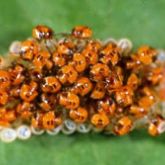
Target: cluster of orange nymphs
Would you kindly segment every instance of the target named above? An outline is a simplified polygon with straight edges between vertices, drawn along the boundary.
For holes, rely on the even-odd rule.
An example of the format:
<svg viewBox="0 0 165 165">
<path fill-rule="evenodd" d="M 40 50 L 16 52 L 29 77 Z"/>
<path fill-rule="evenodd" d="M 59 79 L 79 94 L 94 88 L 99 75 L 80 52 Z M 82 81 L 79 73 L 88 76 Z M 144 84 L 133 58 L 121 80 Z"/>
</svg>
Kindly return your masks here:
<svg viewBox="0 0 165 165">
<path fill-rule="evenodd" d="M 130 41 L 126 39 L 122 39 L 118 41 L 111 39 L 104 42 L 97 40 L 92 37 L 92 30 L 85 26 L 78 26 L 72 29 L 72 32 L 67 34 L 55 34 L 52 29 L 46 26 L 40 25 L 34 28 L 32 32 L 32 37 L 22 42 L 13 42 L 6 57 L 1 57 L 0 76 L 0 115 L 1 139 L 5 141 L 11 141 L 15 138 L 25 139 L 31 136 L 31 132 L 37 134 L 41 134 L 45 131 L 50 134 L 54 135 L 61 131 L 66 134 L 70 134 L 77 130 L 84 133 L 92 130 L 100 132 L 111 133 L 117 135 L 122 135 L 126 134 L 135 128 L 142 127 L 147 128 L 149 133 L 154 136 L 159 134 L 165 131 L 165 110 L 159 106 L 164 106 L 163 84 L 164 78 L 164 63 L 160 54 L 160 51 L 148 46 L 141 46 L 136 52 L 132 52 L 132 45 Z"/>
</svg>

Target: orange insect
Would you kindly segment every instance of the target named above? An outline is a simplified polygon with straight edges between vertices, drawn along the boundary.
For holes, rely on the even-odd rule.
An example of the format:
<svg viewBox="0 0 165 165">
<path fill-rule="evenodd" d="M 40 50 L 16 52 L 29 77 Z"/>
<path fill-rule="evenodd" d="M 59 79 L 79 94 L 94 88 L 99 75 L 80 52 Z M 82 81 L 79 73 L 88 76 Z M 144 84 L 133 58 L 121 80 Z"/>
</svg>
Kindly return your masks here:
<svg viewBox="0 0 165 165">
<path fill-rule="evenodd" d="M 127 83 L 127 85 L 135 89 L 137 88 L 137 87 L 140 82 L 140 81 L 136 74 L 132 73 L 128 78 Z"/>
<path fill-rule="evenodd" d="M 105 80 L 106 82 L 106 86 L 107 90 L 111 92 L 111 90 L 121 88 L 122 84 L 123 86 L 122 77 L 119 76 L 121 75 L 116 75 L 118 74 L 111 72 L 113 73 L 110 73 L 108 77 L 107 76 Z"/>
<path fill-rule="evenodd" d="M 42 124 L 44 129 L 46 129 L 50 130 L 55 128 L 55 113 L 52 111 L 48 111 L 50 112 L 45 113 L 42 118 Z"/>
<path fill-rule="evenodd" d="M 161 67 L 155 67 L 157 68 L 153 68 L 152 67 L 151 72 L 148 73 L 147 78 L 153 85 L 155 85 L 161 82 L 163 78 L 163 68 Z"/>
<path fill-rule="evenodd" d="M 37 69 L 32 68 L 30 69 L 29 70 L 27 76 L 31 76 L 31 81 L 34 81 L 38 83 L 42 82 L 42 81 L 44 77 L 44 73 L 40 71 L 35 70 Z M 44 69 L 44 71 L 45 71 L 45 70 Z M 46 69 L 46 71 L 47 71 L 47 70 Z M 25 71 L 25 73 L 26 73 L 26 72 Z"/>
<path fill-rule="evenodd" d="M 9 96 L 7 92 L 2 90 L 1 88 L 0 90 L 0 105 L 4 105 L 8 102 Z"/>
<path fill-rule="evenodd" d="M 145 97 L 140 98 L 139 103 L 138 101 L 139 105 L 140 106 L 146 109 L 146 108 L 150 108 L 151 106 L 151 104 L 152 106 L 154 102 L 154 98 L 151 96 L 152 97 L 148 96 L 143 96 Z"/>
<path fill-rule="evenodd" d="M 24 80 L 25 79 L 24 72 L 25 71 L 24 67 L 20 65 L 16 65 L 15 67 L 9 70 L 10 78 L 12 85 L 17 85 L 21 84 Z"/>
<path fill-rule="evenodd" d="M 132 104 L 133 102 L 133 95 L 134 95 L 133 91 L 130 87 L 126 86 L 121 88 L 120 89 L 115 91 L 115 97 L 116 101 L 118 104 L 123 106 L 124 107 L 125 107 Z"/>
<path fill-rule="evenodd" d="M 88 64 L 89 65 L 93 65 L 97 63 L 98 61 L 98 53 L 95 51 L 93 51 L 93 48 L 89 47 L 85 47 L 87 48 L 83 48 L 85 49 L 81 52 L 84 57 L 85 57 L 87 65 Z"/>
<path fill-rule="evenodd" d="M 78 75 L 77 71 L 70 65 L 66 65 L 62 67 L 58 73 L 58 76 L 57 76 L 61 83 L 63 84 L 67 83 L 72 84 L 76 82 Z"/>
<path fill-rule="evenodd" d="M 105 95 L 105 86 L 104 82 L 100 82 L 96 83 L 96 84 L 90 96 L 92 99 L 102 99 Z"/>
<path fill-rule="evenodd" d="M 151 64 L 153 61 L 153 56 L 154 58 L 157 54 L 157 51 L 154 49 L 150 47 L 145 45 L 146 46 L 143 46 L 139 48 L 137 53 L 138 53 L 137 59 L 138 58 L 140 62 L 146 65 Z"/>
<path fill-rule="evenodd" d="M 101 46 L 102 46 L 100 41 L 98 40 L 92 40 L 88 41 L 88 42 L 85 48 L 86 50 L 90 50 L 92 52 L 99 53 L 100 48 L 101 50 Z"/>
<path fill-rule="evenodd" d="M 53 54 L 53 61 L 55 65 L 56 66 L 60 67 L 64 66 L 67 62 L 67 58 L 65 54 L 59 54 L 56 50 Z"/>
<path fill-rule="evenodd" d="M 140 106 L 146 109 L 151 107 L 154 103 L 156 98 L 155 99 L 155 95 L 153 91 L 147 87 L 144 87 L 142 90 L 142 92 L 144 96 L 141 97 L 138 102 L 139 106 Z"/>
<path fill-rule="evenodd" d="M 114 132 L 118 135 L 124 135 L 128 133 L 128 131 L 129 133 L 132 127 L 132 122 L 130 118 L 126 116 L 125 116 L 121 118 L 120 118 L 114 128 Z"/>
<path fill-rule="evenodd" d="M 61 40 L 57 46 L 56 45 L 56 50 L 58 53 L 59 54 L 64 54 L 68 56 L 72 55 L 75 48 L 75 46 L 74 42 L 73 42 L 70 40 L 62 40 L 62 42 Z"/>
<path fill-rule="evenodd" d="M 42 119 L 44 114 L 38 111 L 36 113 L 35 111 L 35 115 L 34 113 L 31 120 L 31 125 L 35 128 L 42 129 L 43 125 L 42 127 Z"/>
<path fill-rule="evenodd" d="M 109 118 L 107 117 L 108 116 L 103 113 L 97 113 L 93 115 L 91 119 L 91 123 L 97 128 L 102 129 L 106 127 L 110 122 Z"/>
<path fill-rule="evenodd" d="M 73 65 L 77 72 L 82 72 L 86 69 L 87 65 L 85 57 L 81 54 L 79 53 L 75 53 L 73 56 Z"/>
<path fill-rule="evenodd" d="M 103 99 L 98 101 L 98 111 L 101 112 L 102 112 L 102 111 L 108 115 L 113 116 L 117 107 L 116 108 L 116 104 L 115 101 L 110 97 L 108 96 Z"/>
<path fill-rule="evenodd" d="M 67 64 L 69 59 L 71 58 L 74 52 L 75 46 L 73 42 L 69 40 L 63 40 L 65 41 L 60 41 L 60 42 L 56 47 L 56 49 L 53 54 L 53 60 L 55 65 L 61 67 Z"/>
<path fill-rule="evenodd" d="M 22 119 L 29 119 L 32 115 L 32 110 L 34 110 L 34 104 L 28 102 L 25 102 L 18 104 L 16 108 L 16 112 L 19 114 Z"/>
<path fill-rule="evenodd" d="M 3 127 L 9 127 L 10 125 L 10 124 L 6 119 L 5 121 L 4 116 L 6 113 L 6 108 L 3 107 L 3 109 L 1 106 L 0 111 L 0 126 Z"/>
<path fill-rule="evenodd" d="M 71 32 L 72 36 L 73 36 L 77 38 L 81 38 L 82 39 L 87 38 L 91 38 L 92 36 L 92 31 L 89 27 L 85 26 L 77 26 L 72 29 L 72 34 Z"/>
<path fill-rule="evenodd" d="M 132 105 L 129 110 L 129 112 L 132 116 L 133 114 L 133 117 L 137 118 L 141 118 L 142 117 L 148 113 L 148 109 L 146 109 L 142 107 L 136 105 Z"/>
<path fill-rule="evenodd" d="M 140 70 L 138 69 L 142 66 L 141 63 L 137 57 L 137 54 L 132 54 L 131 57 L 131 59 L 128 59 L 126 62 L 126 67 L 127 69 L 131 69 L 135 71 Z"/>
<path fill-rule="evenodd" d="M 156 136 L 162 133 L 163 131 L 164 133 L 165 127 L 165 120 L 160 116 L 156 116 L 155 118 L 150 121 L 148 128 L 148 133 L 153 136 Z"/>
<path fill-rule="evenodd" d="M 32 60 L 35 55 L 37 55 L 37 54 L 39 51 L 39 45 L 33 40 L 25 40 L 27 41 L 23 41 L 21 44 L 21 48 L 20 52 L 21 56 L 24 60 Z"/>
<path fill-rule="evenodd" d="M 85 57 L 86 61 L 87 64 L 89 65 L 93 65 L 97 63 L 98 61 L 99 55 L 98 57 L 99 50 L 101 47 L 101 43 L 99 41 L 95 41 L 91 40 L 93 41 L 89 41 L 85 47 L 82 51 L 81 54 Z"/>
<path fill-rule="evenodd" d="M 11 109 L 1 108 L 0 109 L 0 126 L 5 127 L 9 127 L 13 121 L 14 122 L 16 119 L 16 115 L 15 111 Z"/>
<path fill-rule="evenodd" d="M 43 93 L 41 96 L 41 102 L 39 104 L 41 108 L 45 111 L 49 111 L 50 110 L 55 109 L 55 107 L 57 104 L 57 97 L 52 93 L 53 94 L 47 93 Z"/>
<path fill-rule="evenodd" d="M 10 76 L 9 72 L 4 70 L 0 70 L 0 89 L 4 89 L 3 90 L 9 87 L 11 83 L 10 80 Z"/>
<path fill-rule="evenodd" d="M 117 64 L 120 58 L 120 48 L 116 47 L 118 46 L 112 43 L 108 43 L 100 52 L 100 57 L 101 55 L 100 61 L 105 64 L 109 64 L 110 63 L 114 66 Z"/>
<path fill-rule="evenodd" d="M 51 39 L 53 36 L 53 30 L 47 26 L 43 25 L 40 25 L 36 26 L 34 29 L 33 27 L 32 33 L 32 37 L 38 40 L 46 39 L 44 40 L 48 39 Z"/>
<path fill-rule="evenodd" d="M 56 93 L 61 89 L 61 85 L 57 78 L 52 76 L 47 76 L 49 77 L 45 77 L 42 84 L 42 90 L 43 92 L 52 93 Z"/>
<path fill-rule="evenodd" d="M 53 65 L 52 61 L 50 59 L 51 56 L 49 52 L 47 51 L 42 51 L 38 52 L 38 54 L 34 57 L 33 62 L 33 63 L 35 70 L 39 71 L 40 73 L 45 66 L 47 69 L 51 69 Z"/>
<path fill-rule="evenodd" d="M 51 130 L 55 128 L 61 124 L 62 124 L 62 120 L 61 118 L 56 116 L 54 111 L 48 111 L 50 112 L 43 113 L 39 113 L 39 112 L 35 114 L 37 115 L 33 116 L 31 124 L 34 128 L 49 130 Z"/>
<path fill-rule="evenodd" d="M 80 96 L 84 96 L 89 93 L 92 89 L 93 85 L 89 79 L 90 78 L 84 77 L 80 77 L 82 78 L 79 78 L 75 84 L 74 88 L 70 91 L 72 91 L 77 94 L 82 95 Z"/>
<path fill-rule="evenodd" d="M 30 102 L 34 100 L 37 96 L 38 95 L 37 88 L 38 87 L 37 83 L 32 81 L 32 82 L 29 83 L 31 84 L 23 84 L 21 87 L 20 91 L 20 95 L 21 99 L 23 99 L 25 101 Z"/>
<path fill-rule="evenodd" d="M 63 106 L 68 109 L 74 109 L 78 108 L 79 104 L 80 104 L 80 100 L 78 96 L 76 94 L 69 92 L 64 92 L 60 94 L 59 99 L 59 104 Z"/>
<path fill-rule="evenodd" d="M 11 109 L 7 109 L 5 115 L 4 113 L 3 119 L 9 122 L 10 123 L 16 120 L 16 115 L 15 110 Z"/>
<path fill-rule="evenodd" d="M 17 100 L 20 96 L 20 87 L 18 86 L 13 87 L 11 90 L 10 88 L 10 93 L 9 94 L 12 99 L 15 98 L 17 98 Z"/>
<path fill-rule="evenodd" d="M 91 77 L 94 81 L 100 81 L 109 76 L 110 72 L 110 71 L 109 67 L 105 64 L 99 63 L 96 64 L 91 67 L 90 73 Z"/>
<path fill-rule="evenodd" d="M 83 123 L 87 120 L 88 114 L 88 113 L 87 109 L 82 107 L 78 107 L 77 109 L 71 110 L 70 109 L 69 115 L 71 119 L 72 119 L 77 123 Z"/>
<path fill-rule="evenodd" d="M 114 69 L 114 71 L 118 77 L 118 78 L 122 83 L 124 79 L 124 75 L 122 67 L 118 66 L 115 66 Z"/>
</svg>

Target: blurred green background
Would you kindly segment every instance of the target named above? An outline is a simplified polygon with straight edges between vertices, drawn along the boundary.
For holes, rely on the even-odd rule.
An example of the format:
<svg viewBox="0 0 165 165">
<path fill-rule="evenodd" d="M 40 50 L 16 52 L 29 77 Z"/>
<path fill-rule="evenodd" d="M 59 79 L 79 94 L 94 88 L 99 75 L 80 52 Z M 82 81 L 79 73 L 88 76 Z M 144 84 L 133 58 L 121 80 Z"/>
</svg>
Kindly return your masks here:
<svg viewBox="0 0 165 165">
<path fill-rule="evenodd" d="M 165 0 L 80 0 L 0 0 L 0 53 L 3 54 L 7 51 L 8 47 L 13 40 L 22 40 L 31 35 L 31 28 L 37 24 L 45 24 L 52 27 L 57 32 L 69 32 L 72 27 L 76 25 L 83 24 L 90 26 L 94 30 L 95 37 L 105 39 L 111 36 L 118 39 L 124 37 L 128 37 L 133 41 L 135 48 L 142 44 L 149 44 L 155 47 L 161 48 L 165 48 Z M 89 135 L 76 134 L 69 136 L 59 135 L 55 137 L 52 137 L 45 135 L 38 137 L 33 137 L 27 141 L 17 141 L 11 144 L 4 144 L 0 142 L 0 165 L 34 165 L 38 164 L 43 165 L 131 165 L 135 164 L 146 165 L 160 165 L 165 164 L 165 134 L 159 137 L 153 138 L 143 131 L 135 131 L 129 135 L 121 137 L 115 137 L 98 134 L 87 134 Z"/>
</svg>

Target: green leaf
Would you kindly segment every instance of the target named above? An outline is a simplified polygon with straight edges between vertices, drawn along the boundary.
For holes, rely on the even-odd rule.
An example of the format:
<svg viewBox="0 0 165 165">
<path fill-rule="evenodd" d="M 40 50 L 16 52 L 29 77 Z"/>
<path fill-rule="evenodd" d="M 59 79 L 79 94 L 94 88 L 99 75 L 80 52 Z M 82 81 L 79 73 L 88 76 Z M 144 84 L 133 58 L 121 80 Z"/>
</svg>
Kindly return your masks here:
<svg viewBox="0 0 165 165">
<path fill-rule="evenodd" d="M 165 20 L 165 0 L 90 0 L 27 0 L 0 0 L 0 53 L 3 54 L 7 51 L 8 47 L 13 40 L 23 40 L 30 36 L 32 27 L 38 24 L 45 24 L 53 28 L 57 32 L 69 32 L 72 27 L 76 25 L 83 24 L 90 26 L 93 30 L 96 38 L 105 39 L 109 37 L 113 37 L 118 39 L 125 37 L 129 38 L 133 41 L 135 48 L 142 44 L 149 44 L 157 48 L 165 48 Z M 160 165 L 165 163 L 165 134 L 159 137 L 153 138 L 148 135 L 143 131 L 135 131 L 129 135 L 121 137 L 106 136 L 101 134 L 89 134 L 85 135 L 79 134 L 75 134 L 71 136 L 59 135 L 54 137 L 46 135 L 34 137 L 27 141 L 17 141 L 11 144 L 6 144 L 0 143 L 0 165 L 34 165 L 38 164 L 43 165 L 86 165 L 131 165 L 135 164 L 146 165 Z"/>
</svg>

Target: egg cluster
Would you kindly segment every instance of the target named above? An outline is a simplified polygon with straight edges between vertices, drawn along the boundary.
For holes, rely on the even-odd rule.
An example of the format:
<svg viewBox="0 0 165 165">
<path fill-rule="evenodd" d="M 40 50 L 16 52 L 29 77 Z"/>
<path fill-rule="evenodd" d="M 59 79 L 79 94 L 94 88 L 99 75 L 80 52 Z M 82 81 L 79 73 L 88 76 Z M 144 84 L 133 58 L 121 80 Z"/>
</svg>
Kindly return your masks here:
<svg viewBox="0 0 165 165">
<path fill-rule="evenodd" d="M 123 135 L 138 127 L 146 127 L 151 135 L 157 135 L 165 130 L 165 121 L 163 115 L 163 110 L 159 107 L 163 97 L 163 90 L 159 88 L 164 80 L 164 63 L 159 58 L 159 51 L 149 46 L 141 46 L 137 51 L 133 52 L 131 42 L 125 38 L 118 41 L 111 39 L 103 42 L 92 37 L 92 30 L 85 26 L 77 26 L 72 29 L 71 33 L 64 33 L 58 34 L 54 33 L 52 29 L 46 26 L 38 25 L 33 29 L 31 38 L 21 42 L 15 42 L 11 45 L 9 53 L 5 58 L 1 57 L 0 76 L 0 126 L 4 128 L 8 127 L 15 128 L 21 125 L 27 125 L 35 132 L 41 133 L 45 130 L 52 133 L 60 127 L 66 127 L 66 121 L 70 121 L 70 124 L 75 124 L 82 127 L 86 125 L 96 131 L 101 131 L 107 133 L 112 133 L 118 135 Z"/>
</svg>

